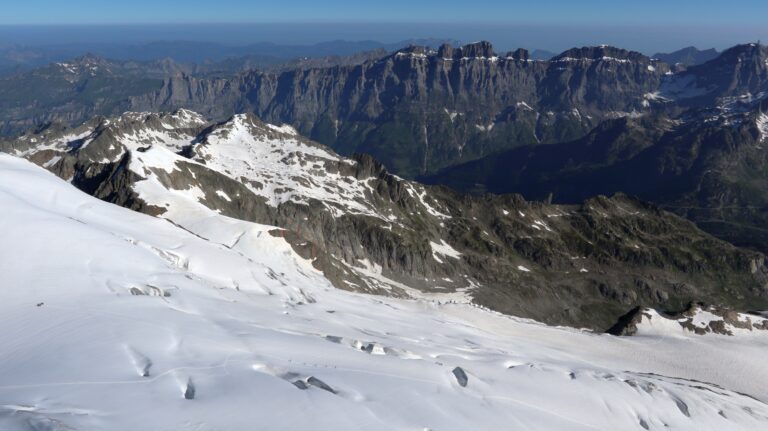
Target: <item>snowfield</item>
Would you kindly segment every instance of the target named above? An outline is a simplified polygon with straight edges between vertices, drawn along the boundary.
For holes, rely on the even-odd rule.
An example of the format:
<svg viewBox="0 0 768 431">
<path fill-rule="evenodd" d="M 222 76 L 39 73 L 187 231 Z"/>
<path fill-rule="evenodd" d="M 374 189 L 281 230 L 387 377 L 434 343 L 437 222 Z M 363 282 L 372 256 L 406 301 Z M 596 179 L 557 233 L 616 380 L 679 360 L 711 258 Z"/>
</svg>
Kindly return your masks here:
<svg viewBox="0 0 768 431">
<path fill-rule="evenodd" d="M 291 127 L 256 123 L 251 115 L 239 114 L 226 123 L 217 126 L 195 150 L 194 160 L 205 163 L 207 167 L 237 179 L 246 179 L 245 184 L 256 195 L 265 197 L 270 205 L 275 206 L 288 201 L 304 203 L 311 199 L 319 200 L 335 217 L 346 213 L 363 214 L 373 217 L 380 217 L 375 208 L 367 203 L 372 189 L 367 181 L 353 180 L 329 169 L 332 165 L 342 163 L 354 165 L 353 161 L 341 158 L 323 148 L 313 146 L 301 141 L 296 131 Z"/>
<path fill-rule="evenodd" d="M 230 219 L 213 212 L 189 216 L 189 226 L 137 213 L 94 199 L 28 161 L 0 153 L 0 425 L 0 430 L 420 430 L 768 430 L 768 365 L 765 360 L 768 337 L 763 331 L 743 331 L 731 337 L 718 335 L 697 336 L 671 324 L 658 325 L 633 337 L 624 338 L 544 325 L 495 313 L 467 304 L 441 302 L 426 295 L 418 301 L 379 297 L 339 291 L 273 232 L 276 228 Z"/>
</svg>

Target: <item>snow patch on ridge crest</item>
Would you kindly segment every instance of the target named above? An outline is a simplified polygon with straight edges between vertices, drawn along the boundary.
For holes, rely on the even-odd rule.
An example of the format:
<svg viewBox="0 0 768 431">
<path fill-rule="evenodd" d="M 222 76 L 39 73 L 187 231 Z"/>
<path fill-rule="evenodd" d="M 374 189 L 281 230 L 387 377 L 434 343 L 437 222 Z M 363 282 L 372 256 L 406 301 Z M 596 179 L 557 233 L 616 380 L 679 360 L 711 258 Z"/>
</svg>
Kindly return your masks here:
<svg viewBox="0 0 768 431">
<path fill-rule="evenodd" d="M 358 179 L 349 175 L 343 175 L 340 170 L 346 166 L 355 166 L 356 162 L 341 158 L 318 145 L 311 144 L 301 138 L 291 126 L 266 125 L 247 115 L 236 115 L 233 119 L 214 128 L 194 149 L 194 159 L 205 163 L 207 167 L 239 180 L 255 194 L 266 198 L 269 205 L 276 206 L 288 202 L 306 204 L 313 199 L 321 202 L 335 218 L 348 213 L 383 218 L 369 202 L 374 191 L 367 179 Z"/>
<path fill-rule="evenodd" d="M 75 143 L 84 141 L 92 136 L 96 128 L 85 125 L 66 132 L 60 136 L 45 142 L 40 142 L 41 137 L 29 136 L 21 136 L 20 141 L 28 143 L 31 146 L 25 150 L 16 150 L 15 155 L 21 157 L 27 157 L 31 154 L 47 150 L 62 151 L 66 151 L 72 148 Z"/>
</svg>

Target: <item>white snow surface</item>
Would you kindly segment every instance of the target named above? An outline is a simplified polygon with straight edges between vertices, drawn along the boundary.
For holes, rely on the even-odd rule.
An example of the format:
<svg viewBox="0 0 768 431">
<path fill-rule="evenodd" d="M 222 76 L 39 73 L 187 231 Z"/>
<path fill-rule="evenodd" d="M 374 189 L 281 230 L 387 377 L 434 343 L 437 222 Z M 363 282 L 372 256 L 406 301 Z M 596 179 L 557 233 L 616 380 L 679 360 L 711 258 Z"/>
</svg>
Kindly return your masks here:
<svg viewBox="0 0 768 431">
<path fill-rule="evenodd" d="M 517 102 L 516 105 L 517 106 L 529 111 L 535 111 L 530 105 L 525 102 Z"/>
<path fill-rule="evenodd" d="M 756 121 L 757 126 L 760 133 L 759 143 L 768 140 L 768 114 L 763 113 L 761 112 L 758 117 Z"/>
<path fill-rule="evenodd" d="M 442 263 L 442 261 L 438 255 L 443 256 L 450 257 L 454 259 L 459 259 L 462 254 L 456 250 L 442 239 L 441 238 L 440 243 L 433 242 L 435 241 L 430 241 L 430 246 L 432 250 L 433 256 L 434 259 Z"/>
<path fill-rule="evenodd" d="M 669 100 L 682 100 L 702 96 L 710 92 L 712 90 L 699 87 L 695 75 L 672 75 L 667 77 L 662 83 L 659 91 L 655 93 L 657 98 L 661 98 Z"/>
<path fill-rule="evenodd" d="M 639 334 L 650 335 L 658 335 L 680 333 L 686 332 L 690 334 L 691 330 L 686 328 L 680 324 L 690 322 L 695 328 L 707 329 L 711 322 L 724 322 L 723 329 L 741 337 L 752 336 L 760 337 L 768 331 L 763 329 L 757 329 L 751 325 L 764 325 L 768 319 L 758 316 L 739 313 L 737 315 L 739 323 L 750 323 L 748 327 L 738 327 L 728 322 L 721 316 L 708 309 L 704 309 L 697 307 L 692 314 L 692 316 L 684 316 L 675 318 L 663 316 L 656 311 L 651 309 L 645 309 L 641 322 L 637 325 Z M 703 336 L 711 336 L 714 334 L 708 330 Z"/>
<path fill-rule="evenodd" d="M 17 152 L 17 155 L 22 156 L 27 156 L 33 153 L 46 150 L 54 150 L 66 148 L 66 145 L 75 142 L 88 139 L 93 134 L 94 130 L 92 128 L 84 127 L 65 134 L 59 138 L 46 142 L 40 143 L 36 143 L 34 139 L 30 142 L 37 144 L 25 151 L 21 152 L 22 151 Z"/>
<path fill-rule="evenodd" d="M 0 154 L 0 290 L 0 430 L 362 430 L 622 430 L 661 429 L 684 430 L 755 430 L 768 428 L 768 366 L 763 359 L 768 340 L 758 331 L 733 336 L 694 336 L 681 331 L 663 331 L 627 339 L 549 326 L 494 313 L 468 304 L 442 303 L 425 295 L 421 300 L 402 300 L 338 291 L 266 226 L 229 219 L 211 211 L 206 218 L 191 217 L 197 224 L 194 234 L 170 222 L 114 206 L 84 194 L 31 162 Z"/>
<path fill-rule="evenodd" d="M 307 144 L 298 137 L 296 131 L 289 126 L 280 126 L 255 124 L 247 115 L 237 115 L 230 121 L 220 126 L 205 138 L 204 143 L 196 147 L 197 158 L 205 160 L 206 166 L 236 179 L 245 179 L 244 184 L 256 194 L 265 197 L 270 205 L 276 206 L 285 202 L 307 203 L 311 198 L 322 202 L 334 217 L 347 213 L 360 214 L 381 218 L 373 206 L 367 203 L 373 190 L 368 181 L 342 175 L 328 167 L 341 163 L 355 165 L 353 161 L 341 158 L 319 146 Z"/>
</svg>

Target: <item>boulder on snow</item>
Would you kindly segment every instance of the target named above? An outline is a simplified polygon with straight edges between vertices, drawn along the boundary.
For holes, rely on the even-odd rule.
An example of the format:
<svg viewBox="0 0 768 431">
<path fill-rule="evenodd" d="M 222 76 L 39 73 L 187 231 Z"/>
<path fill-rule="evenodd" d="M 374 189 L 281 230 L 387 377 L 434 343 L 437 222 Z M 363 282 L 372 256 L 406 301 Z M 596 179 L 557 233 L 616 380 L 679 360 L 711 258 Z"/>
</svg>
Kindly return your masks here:
<svg viewBox="0 0 768 431">
<path fill-rule="evenodd" d="M 468 377 L 464 370 L 460 367 L 455 367 L 452 372 L 456 379 L 458 384 L 463 387 L 466 387 L 468 383 Z"/>
</svg>

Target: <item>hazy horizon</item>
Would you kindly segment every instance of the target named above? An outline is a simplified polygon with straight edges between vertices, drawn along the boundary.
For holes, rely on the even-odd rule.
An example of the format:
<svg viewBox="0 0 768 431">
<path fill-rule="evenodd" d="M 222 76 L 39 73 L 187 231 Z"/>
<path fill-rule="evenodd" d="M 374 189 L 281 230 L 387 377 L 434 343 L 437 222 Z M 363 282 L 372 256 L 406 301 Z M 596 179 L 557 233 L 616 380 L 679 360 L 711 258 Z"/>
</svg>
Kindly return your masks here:
<svg viewBox="0 0 768 431">
<path fill-rule="evenodd" d="M 337 40 L 393 43 L 413 39 L 451 39 L 466 43 L 487 39 L 500 51 L 518 48 L 539 49 L 559 52 L 572 47 L 606 44 L 634 50 L 649 54 L 672 51 L 689 46 L 695 46 L 701 49 L 714 48 L 721 50 L 740 43 L 754 42 L 763 39 L 768 40 L 768 29 L 741 26 L 727 29 L 715 25 L 683 26 L 656 25 L 614 26 L 508 23 L 483 24 L 479 23 L 239 23 L 235 24 L 182 24 L 58 25 L 48 24 L 0 25 L 0 45 L 43 46 L 81 44 L 140 44 L 154 42 L 181 41 L 205 42 L 232 45 L 245 45 L 266 42 L 280 44 L 307 45 Z"/>
</svg>

